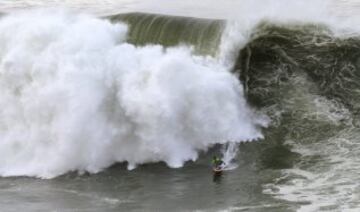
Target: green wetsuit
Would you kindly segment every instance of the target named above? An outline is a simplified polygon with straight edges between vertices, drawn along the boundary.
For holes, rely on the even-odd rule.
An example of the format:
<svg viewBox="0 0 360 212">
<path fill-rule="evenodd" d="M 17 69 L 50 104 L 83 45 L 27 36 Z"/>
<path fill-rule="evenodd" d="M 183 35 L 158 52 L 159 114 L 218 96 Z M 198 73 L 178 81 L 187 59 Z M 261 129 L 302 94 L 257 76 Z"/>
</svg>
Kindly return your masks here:
<svg viewBox="0 0 360 212">
<path fill-rule="evenodd" d="M 219 167 L 224 163 L 220 158 L 216 157 L 217 158 L 213 158 L 212 162 L 213 166 L 217 168 L 218 167 Z"/>
</svg>

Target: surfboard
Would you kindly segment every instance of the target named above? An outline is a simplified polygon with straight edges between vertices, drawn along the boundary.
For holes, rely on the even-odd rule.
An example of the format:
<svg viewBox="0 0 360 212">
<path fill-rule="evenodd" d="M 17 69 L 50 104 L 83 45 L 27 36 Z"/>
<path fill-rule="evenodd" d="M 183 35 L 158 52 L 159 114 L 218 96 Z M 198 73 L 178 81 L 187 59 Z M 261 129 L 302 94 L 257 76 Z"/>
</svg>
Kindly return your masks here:
<svg viewBox="0 0 360 212">
<path fill-rule="evenodd" d="M 221 175 L 223 171 L 223 168 L 221 167 L 214 167 L 213 169 L 213 173 L 216 175 Z"/>
</svg>

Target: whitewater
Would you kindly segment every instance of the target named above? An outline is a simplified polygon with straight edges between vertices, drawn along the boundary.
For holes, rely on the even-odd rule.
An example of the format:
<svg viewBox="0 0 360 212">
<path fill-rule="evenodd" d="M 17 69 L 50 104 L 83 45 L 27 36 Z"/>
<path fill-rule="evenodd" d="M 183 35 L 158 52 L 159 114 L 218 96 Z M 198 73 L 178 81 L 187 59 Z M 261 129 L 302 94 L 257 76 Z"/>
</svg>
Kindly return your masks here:
<svg viewBox="0 0 360 212">
<path fill-rule="evenodd" d="M 191 49 L 186 47 L 164 49 L 160 46 L 136 47 L 125 42 L 127 27 L 123 24 L 111 24 L 107 21 L 83 15 L 74 15 L 63 13 L 39 11 L 7 16 L 1 20 L 0 29 L 4 33 L 0 36 L 1 48 L 1 121 L 1 155 L 6 159 L 1 161 L 1 175 L 6 176 L 23 175 L 45 177 L 53 177 L 73 170 L 97 172 L 116 162 L 128 162 L 130 170 L 140 163 L 164 161 L 171 167 L 180 167 L 186 160 L 197 160 L 197 151 L 205 150 L 213 144 L 231 141 L 246 141 L 256 139 L 261 137 L 251 110 L 246 105 L 240 84 L 224 67 L 212 58 L 191 55 Z M 46 158 L 47 163 L 42 162 Z"/>
<path fill-rule="evenodd" d="M 224 211 L 359 211 L 359 187 L 358 179 L 359 123 L 359 51 L 360 20 L 357 1 L 301 1 L 269 0 L 259 1 L 187 1 L 135 0 L 21 1 L 3 0 L 0 4 L 0 155 L 0 205 L 7 211 L 25 210 L 15 202 L 23 201 L 30 211 L 69 210 L 104 211 L 133 210 L 181 211 L 185 210 Z M 210 179 L 209 162 L 213 154 L 221 154 L 228 167 L 227 175 L 220 179 Z"/>
</svg>

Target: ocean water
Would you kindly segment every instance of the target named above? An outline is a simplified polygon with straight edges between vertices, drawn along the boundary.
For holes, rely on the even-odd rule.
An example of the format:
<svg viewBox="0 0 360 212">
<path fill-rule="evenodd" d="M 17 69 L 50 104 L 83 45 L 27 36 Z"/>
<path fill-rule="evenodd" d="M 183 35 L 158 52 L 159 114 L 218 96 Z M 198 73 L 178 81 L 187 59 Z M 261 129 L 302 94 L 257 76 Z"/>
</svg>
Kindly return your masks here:
<svg viewBox="0 0 360 212">
<path fill-rule="evenodd" d="M 360 210 L 359 187 L 359 153 L 360 51 L 358 3 L 354 1 L 324 1 L 246 0 L 220 2 L 211 0 L 197 1 L 124 0 L 30 1 L 3 0 L 0 4 L 0 151 L 0 211 L 356 211 Z M 213 176 L 210 161 L 214 154 L 220 155 L 228 167 L 222 176 Z"/>
</svg>

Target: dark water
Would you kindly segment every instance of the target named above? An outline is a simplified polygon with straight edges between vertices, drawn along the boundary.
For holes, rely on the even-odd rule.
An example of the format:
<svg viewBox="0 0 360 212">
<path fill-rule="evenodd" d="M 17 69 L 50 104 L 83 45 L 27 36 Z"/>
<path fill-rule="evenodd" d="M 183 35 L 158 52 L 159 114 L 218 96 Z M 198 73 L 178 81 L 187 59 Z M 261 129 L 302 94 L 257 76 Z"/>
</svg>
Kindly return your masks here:
<svg viewBox="0 0 360 212">
<path fill-rule="evenodd" d="M 359 67 L 360 41 L 358 37 L 338 38 L 325 25 L 277 25 L 269 23 L 261 23 L 253 35 L 253 39 L 241 52 L 234 72 L 240 71 L 240 77 L 245 86 L 249 103 L 263 111 L 272 119 L 272 126 L 265 130 L 266 135 L 264 143 L 277 143 L 278 147 L 297 155 L 295 161 L 287 167 L 281 167 L 282 177 L 265 187 L 264 191 L 277 197 L 299 203 L 302 211 L 340 211 L 355 210 L 359 208 L 357 195 L 359 191 L 357 180 L 358 167 L 357 162 L 359 131 L 358 125 L 359 105 L 360 72 Z M 271 154 L 284 154 L 275 149 Z M 287 160 L 281 158 L 280 163 Z"/>
<path fill-rule="evenodd" d="M 243 211 L 290 211 L 290 206 L 282 201 L 273 200 L 270 196 L 262 194 L 262 184 L 268 182 L 277 175 L 276 171 L 258 169 L 255 161 L 239 161 L 239 168 L 235 170 L 226 172 L 222 176 L 214 177 L 208 164 L 207 158 L 203 157 L 198 163 L 189 163 L 182 169 L 171 169 L 161 164 L 144 165 L 132 171 L 126 170 L 125 166 L 117 165 L 108 169 L 101 173 L 93 175 L 84 175 L 70 174 L 49 180 L 44 180 L 28 178 L 6 178 L 1 180 L 0 203 L 5 211 L 17 211 L 26 209 L 28 211 L 127 211 L 190 211 L 197 210 L 214 211 L 228 209 Z"/>
</svg>

